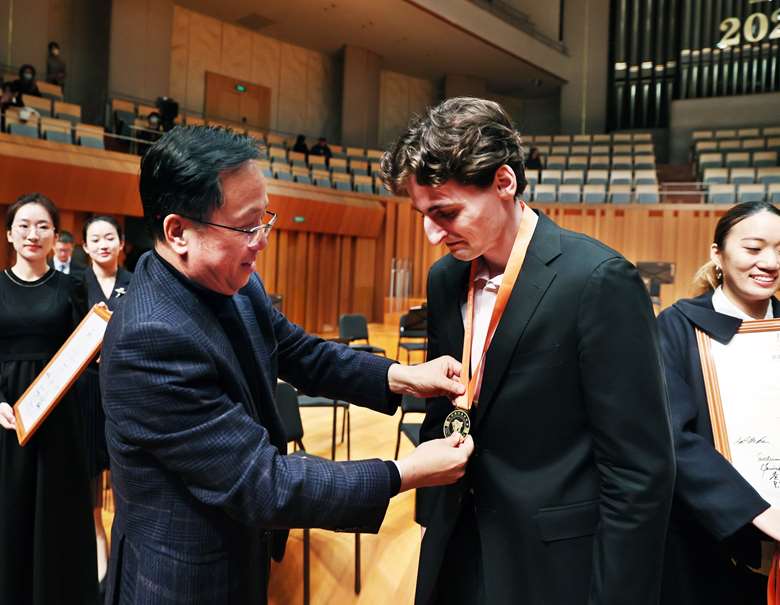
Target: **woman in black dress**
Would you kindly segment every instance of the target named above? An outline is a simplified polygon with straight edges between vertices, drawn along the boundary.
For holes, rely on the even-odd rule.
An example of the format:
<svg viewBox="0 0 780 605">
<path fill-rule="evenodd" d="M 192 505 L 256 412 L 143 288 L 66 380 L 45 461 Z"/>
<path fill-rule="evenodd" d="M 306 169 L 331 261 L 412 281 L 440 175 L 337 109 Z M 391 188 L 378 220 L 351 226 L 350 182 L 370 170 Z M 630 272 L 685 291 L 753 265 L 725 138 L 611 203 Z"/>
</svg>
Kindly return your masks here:
<svg viewBox="0 0 780 605">
<path fill-rule="evenodd" d="M 715 450 L 695 327 L 699 328 L 712 338 L 713 350 L 728 345 L 743 321 L 780 317 L 780 302 L 774 296 L 780 287 L 780 210 L 765 202 L 740 204 L 730 209 L 718 222 L 711 251 L 711 261 L 700 270 L 697 280 L 700 296 L 678 301 L 658 316 L 659 333 L 668 390 L 677 464 L 677 476 L 665 556 L 661 604 L 666 605 L 755 605 L 767 603 L 767 578 L 750 570 L 761 566 L 761 540 L 780 540 L 780 509 L 773 507 Z"/>
<path fill-rule="evenodd" d="M 122 228 L 114 218 L 109 216 L 95 216 L 88 220 L 83 227 L 84 250 L 91 260 L 91 266 L 85 270 L 83 280 L 88 306 L 103 302 L 113 312 L 127 290 L 132 274 L 118 266 L 119 255 L 124 245 Z M 97 545 L 98 578 L 102 582 L 107 571 L 108 555 L 108 542 L 102 520 L 103 492 L 105 487 L 102 481 L 103 471 L 110 468 L 105 438 L 105 420 L 100 393 L 97 363 L 87 369 L 80 383 L 79 397 L 83 414 L 88 469 L 92 480 L 93 514 Z"/>
<path fill-rule="evenodd" d="M 84 313 L 83 301 L 79 302 L 79 291 L 74 279 L 47 266 L 47 256 L 52 249 L 59 224 L 59 214 L 52 202 L 38 193 L 21 196 L 9 209 L 6 216 L 7 237 L 16 251 L 15 265 L 0 274 L 0 452 L 0 602 L 16 605 L 62 605 L 95 603 L 97 592 L 94 531 L 90 516 L 89 488 L 77 402 L 70 394 L 65 396 L 23 448 L 18 444 L 12 406 L 62 345 Z"/>
</svg>

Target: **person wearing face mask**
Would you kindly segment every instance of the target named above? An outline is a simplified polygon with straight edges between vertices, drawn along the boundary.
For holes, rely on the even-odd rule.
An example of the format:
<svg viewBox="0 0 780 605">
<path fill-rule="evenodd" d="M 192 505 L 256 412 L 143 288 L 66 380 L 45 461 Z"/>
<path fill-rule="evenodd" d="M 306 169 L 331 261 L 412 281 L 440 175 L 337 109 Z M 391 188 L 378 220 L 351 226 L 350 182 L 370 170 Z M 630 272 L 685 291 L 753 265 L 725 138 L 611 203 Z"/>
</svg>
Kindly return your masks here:
<svg viewBox="0 0 780 605">
<path fill-rule="evenodd" d="M 47 66 L 46 75 L 46 82 L 53 84 L 58 85 L 64 89 L 66 74 L 66 65 L 61 56 L 61 51 L 59 45 L 56 41 L 51 41 L 48 46 Z"/>
<path fill-rule="evenodd" d="M 780 510 L 770 506 L 715 449 L 695 329 L 699 328 L 713 339 L 713 354 L 718 347 L 726 347 L 743 322 L 780 317 L 780 303 L 775 295 L 780 287 L 780 210 L 766 202 L 747 202 L 732 207 L 718 220 L 710 252 L 711 260 L 699 270 L 695 282 L 699 297 L 678 301 L 659 315 L 658 323 L 675 440 L 677 479 L 664 563 L 662 603 L 672 605 L 683 603 L 690 605 L 733 605 L 766 603 L 766 577 L 749 571 L 761 565 L 761 540 L 780 540 Z"/>
<path fill-rule="evenodd" d="M 23 64 L 19 70 L 19 78 L 10 83 L 9 91 L 12 97 L 12 104 L 23 108 L 24 104 L 22 98 L 23 95 L 28 95 L 40 97 L 42 96 L 38 88 L 36 81 L 36 70 L 31 64 Z"/>
<path fill-rule="evenodd" d="M 113 312 L 121 302 L 128 289 L 133 274 L 118 266 L 119 255 L 124 245 L 123 230 L 115 218 L 108 216 L 94 216 L 85 223 L 83 229 L 83 247 L 92 264 L 84 271 L 83 282 L 88 308 L 102 302 Z M 102 520 L 103 492 L 105 487 L 102 482 L 103 472 L 110 467 L 105 438 L 105 418 L 101 401 L 97 363 L 93 363 L 86 371 L 79 383 L 79 397 L 82 411 L 88 471 L 91 478 L 93 505 L 93 517 L 97 542 L 97 573 L 102 593 L 108 562 L 108 542 Z"/>
<path fill-rule="evenodd" d="M 51 251 L 59 225 L 59 214 L 54 204 L 45 196 L 34 193 L 19 197 L 8 209 L 6 216 L 7 239 L 15 248 L 16 260 L 13 266 L 0 273 L 0 441 L 0 602 L 17 605 L 62 605 L 95 603 L 97 593 L 94 528 L 90 515 L 89 490 L 78 404 L 72 390 L 63 398 L 23 448 L 18 443 L 12 406 L 26 390 L 69 336 L 86 310 L 75 279 L 47 266 L 47 254 Z"/>
</svg>

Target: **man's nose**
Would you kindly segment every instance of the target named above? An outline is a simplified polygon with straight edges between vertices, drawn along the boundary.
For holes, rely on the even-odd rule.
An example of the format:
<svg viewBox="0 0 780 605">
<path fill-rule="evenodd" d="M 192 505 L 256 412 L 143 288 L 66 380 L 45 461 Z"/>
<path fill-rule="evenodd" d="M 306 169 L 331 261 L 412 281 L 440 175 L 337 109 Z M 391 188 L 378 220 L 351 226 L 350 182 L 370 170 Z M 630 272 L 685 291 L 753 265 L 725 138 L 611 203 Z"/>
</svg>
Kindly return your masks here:
<svg viewBox="0 0 780 605">
<path fill-rule="evenodd" d="M 424 230 L 429 242 L 433 245 L 437 245 L 447 236 L 447 231 L 443 229 L 427 216 L 424 216 Z"/>
</svg>

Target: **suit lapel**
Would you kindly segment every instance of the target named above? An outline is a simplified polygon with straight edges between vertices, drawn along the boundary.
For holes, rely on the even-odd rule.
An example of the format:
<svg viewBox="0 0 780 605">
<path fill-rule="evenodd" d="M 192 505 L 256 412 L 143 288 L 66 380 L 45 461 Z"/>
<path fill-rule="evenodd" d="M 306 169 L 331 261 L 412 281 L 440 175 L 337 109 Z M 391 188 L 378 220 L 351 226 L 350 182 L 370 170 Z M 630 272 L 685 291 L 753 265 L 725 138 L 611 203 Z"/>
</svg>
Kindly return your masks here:
<svg viewBox="0 0 780 605">
<path fill-rule="evenodd" d="M 277 441 L 285 442 L 285 433 L 279 413 L 275 403 L 275 385 L 271 381 L 276 378 L 269 376 L 267 369 L 271 367 L 272 360 L 265 345 L 270 336 L 263 334 L 256 317 L 254 306 L 247 296 L 240 294 L 235 294 L 233 299 L 251 345 L 257 370 L 258 383 L 264 392 L 260 394 L 264 401 L 254 402 L 258 406 L 263 406 L 261 412 L 276 446 L 281 447 Z"/>
<path fill-rule="evenodd" d="M 470 263 L 458 261 L 452 257 L 454 266 L 451 270 L 443 272 L 446 280 L 443 291 L 445 295 L 442 312 L 443 320 L 441 325 L 451 327 L 446 333 L 440 335 L 441 345 L 441 351 L 445 353 L 451 351 L 455 358 L 461 361 L 463 347 L 464 331 L 461 309 L 466 300 L 470 270 Z"/>
<path fill-rule="evenodd" d="M 478 424 L 494 398 L 502 377 L 506 371 L 515 350 L 526 330 L 527 326 L 540 302 L 557 273 L 547 265 L 561 253 L 560 244 L 560 229 L 541 213 L 518 279 L 513 289 L 505 311 L 498 325 L 485 359 L 485 365 L 478 406 L 474 414 L 474 424 Z"/>
</svg>

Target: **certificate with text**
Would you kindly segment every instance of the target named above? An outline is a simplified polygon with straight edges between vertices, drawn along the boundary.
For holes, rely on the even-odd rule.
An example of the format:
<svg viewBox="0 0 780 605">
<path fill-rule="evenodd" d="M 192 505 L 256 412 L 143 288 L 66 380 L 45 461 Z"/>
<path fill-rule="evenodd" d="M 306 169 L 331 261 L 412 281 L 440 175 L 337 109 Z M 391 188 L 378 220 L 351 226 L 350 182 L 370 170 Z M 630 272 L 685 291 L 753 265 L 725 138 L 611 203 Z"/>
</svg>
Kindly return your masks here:
<svg viewBox="0 0 780 605">
<path fill-rule="evenodd" d="M 86 368 L 100 349 L 111 312 L 103 303 L 93 306 L 68 339 L 14 405 L 17 435 L 20 445 L 24 446 Z"/>
<path fill-rule="evenodd" d="M 780 506 L 780 319 L 744 322 L 732 340 L 726 346 L 714 344 L 709 337 L 697 330 L 697 336 L 716 449 L 724 455 L 763 498 L 774 506 Z"/>
</svg>

